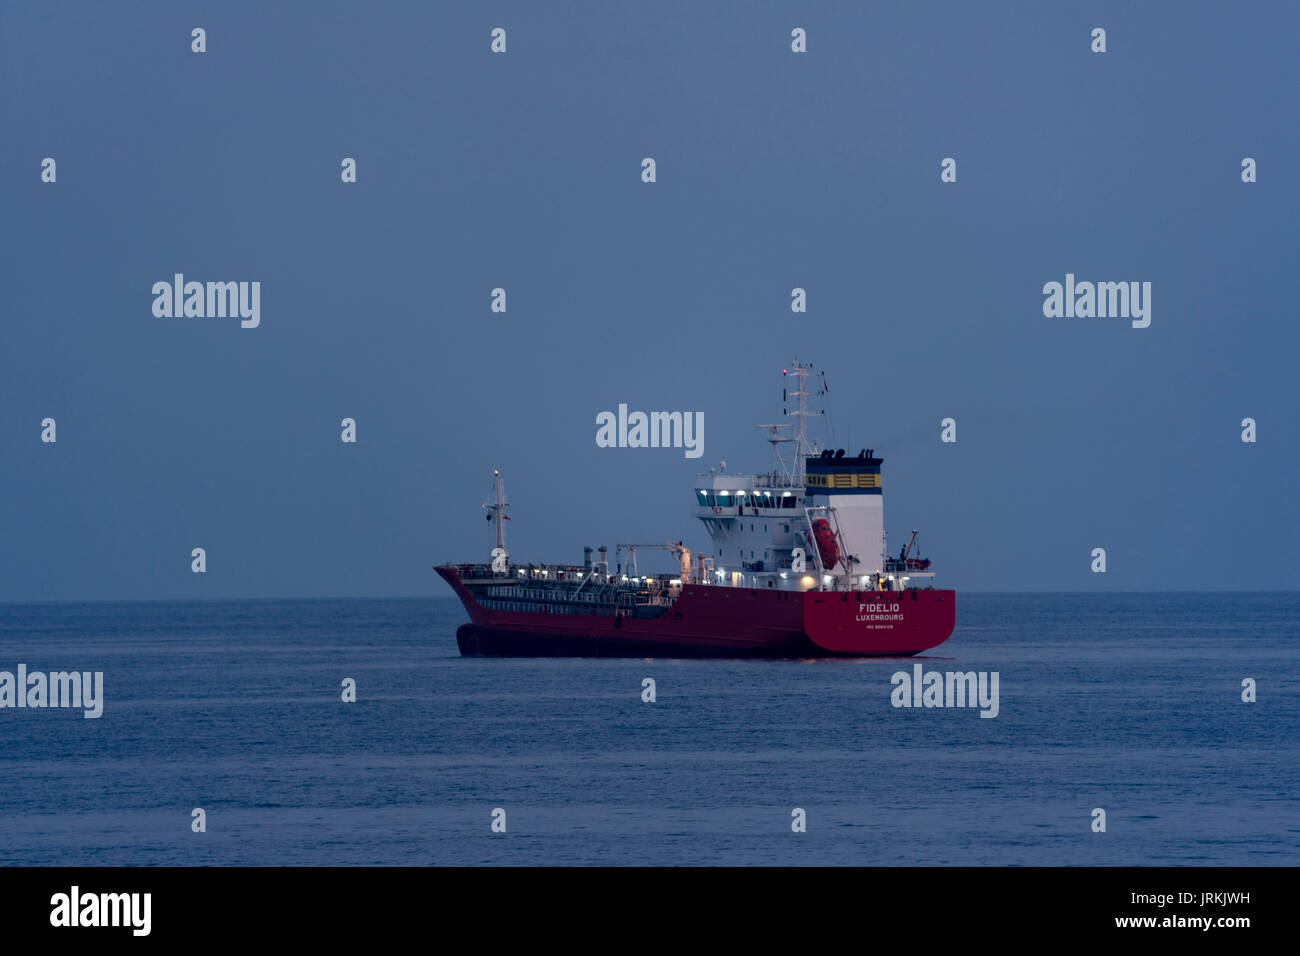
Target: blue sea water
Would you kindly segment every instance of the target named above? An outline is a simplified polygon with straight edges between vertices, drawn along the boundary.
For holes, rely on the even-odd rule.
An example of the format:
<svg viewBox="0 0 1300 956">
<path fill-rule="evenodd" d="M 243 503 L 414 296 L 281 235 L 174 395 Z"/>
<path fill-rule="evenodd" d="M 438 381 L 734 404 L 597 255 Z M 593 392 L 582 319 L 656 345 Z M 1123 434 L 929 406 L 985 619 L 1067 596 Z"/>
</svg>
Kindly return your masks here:
<svg viewBox="0 0 1300 956">
<path fill-rule="evenodd" d="M 100 720 L 73 710 L 0 709 L 0 863 L 29 865 L 684 864 L 1300 865 L 1300 640 L 1300 594 L 962 594 L 954 637 L 926 657 L 902 660 L 720 661 L 460 658 L 453 635 L 464 614 L 454 599 L 0 605 L 0 669 L 104 671 L 105 705 Z M 891 706 L 891 675 L 919 659 L 926 669 L 999 672 L 1000 713 L 988 720 L 975 709 L 904 709 Z M 1258 682 L 1258 702 L 1241 701 L 1243 678 Z M 342 703 L 341 681 L 356 680 L 358 702 Z M 191 832 L 191 810 L 206 810 L 207 832 Z M 1093 808 L 1106 809 L 1107 832 L 1092 832 Z M 492 810 L 505 809 L 507 832 L 491 832 Z M 795 807 L 806 810 L 807 832 L 791 832 Z M 656 680 L 657 701 L 640 699 L 644 677 Z"/>
</svg>

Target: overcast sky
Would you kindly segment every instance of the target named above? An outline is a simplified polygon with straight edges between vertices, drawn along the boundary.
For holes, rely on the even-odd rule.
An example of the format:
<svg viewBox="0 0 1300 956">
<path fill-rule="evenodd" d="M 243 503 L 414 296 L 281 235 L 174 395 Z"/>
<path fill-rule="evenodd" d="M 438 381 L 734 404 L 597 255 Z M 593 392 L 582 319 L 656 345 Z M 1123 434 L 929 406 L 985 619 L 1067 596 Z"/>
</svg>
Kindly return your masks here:
<svg viewBox="0 0 1300 956">
<path fill-rule="evenodd" d="M 1297 498 L 1297 95 L 1300 6 L 1263 4 L 682 3 L 4 4 L 0 18 L 0 600 L 449 594 L 431 564 L 486 559 L 492 540 L 481 507 L 499 466 L 512 502 L 511 557 L 522 561 L 581 561 L 581 546 L 675 539 L 708 546 L 692 508 L 695 474 L 725 458 L 730 470 L 764 470 L 771 459 L 756 424 L 781 420 L 781 370 L 796 355 L 826 372 L 835 445 L 881 454 L 891 551 L 915 527 L 943 585 L 961 590 L 1292 588 L 1300 557 Z M 619 407 L 705 413 L 704 451 L 597 448 L 596 414 Z M 154 316 L 152 286 L 178 273 L 193 281 L 260 281 L 260 322 Z M 1151 322 L 1043 316 L 1045 282 L 1151 282 Z M 190 573 L 193 547 L 207 549 L 207 573 Z M 1094 547 L 1107 549 L 1107 574 L 1089 571 Z M 357 420 L 357 443 L 339 441 L 343 417 Z M 1242 158 L 1257 160 L 1258 183 L 1241 182 Z M 357 183 L 340 181 L 342 158 L 357 160 Z M 790 311 L 793 288 L 807 289 L 807 313 Z M 490 52 L 492 28 L 506 29 L 507 52 Z M 1241 442 L 1244 417 L 1257 419 L 1258 442 Z M 945 417 L 957 420 L 957 443 L 939 441 Z M 943 158 L 956 159 L 957 182 L 939 181 Z M 190 52 L 193 27 L 206 29 L 206 53 Z M 807 30 L 807 53 L 791 52 L 793 28 Z M 495 287 L 506 289 L 507 312 L 489 311 Z M 1106 53 L 1091 53 L 1093 28 L 1106 29 Z M 642 158 L 655 158 L 657 182 L 642 183 Z M 57 182 L 41 182 L 43 158 L 56 159 Z M 40 441 L 44 418 L 57 420 L 56 443 Z"/>
</svg>

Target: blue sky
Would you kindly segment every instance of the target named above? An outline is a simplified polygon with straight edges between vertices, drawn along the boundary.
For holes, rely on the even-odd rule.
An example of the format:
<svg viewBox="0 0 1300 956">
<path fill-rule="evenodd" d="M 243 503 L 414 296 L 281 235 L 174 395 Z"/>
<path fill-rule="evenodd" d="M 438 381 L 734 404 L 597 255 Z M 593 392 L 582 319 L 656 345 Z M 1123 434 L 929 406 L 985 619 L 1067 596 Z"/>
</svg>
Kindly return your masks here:
<svg viewBox="0 0 1300 956">
<path fill-rule="evenodd" d="M 945 585 L 960 590 L 1290 588 L 1299 562 L 1295 304 L 1298 27 L 1296 5 L 899 3 L 395 4 L 7 4 L 0 12 L 0 281 L 0 600 L 449 594 L 429 565 L 485 558 L 492 542 L 480 508 L 500 467 L 512 501 L 511 556 L 523 561 L 579 561 L 583 544 L 706 538 L 692 514 L 694 475 L 724 458 L 732 471 L 766 468 L 769 450 L 753 424 L 780 419 L 780 370 L 796 355 L 826 372 L 837 444 L 881 453 L 891 542 L 916 528 Z M 151 285 L 178 272 L 198 281 L 261 281 L 261 325 L 153 316 Z M 1043 283 L 1078 279 L 1152 282 L 1152 323 L 1043 317 Z M 705 451 L 597 448 L 595 416 L 618 408 L 704 412 Z M 208 573 L 190 573 L 190 548 L 207 549 Z M 1108 573 L 1089 572 L 1092 548 L 1107 548 Z M 341 158 L 357 159 L 358 183 L 340 182 Z M 357 444 L 339 442 L 343 417 L 357 419 Z M 490 30 L 507 29 L 507 53 L 489 52 Z M 957 443 L 939 442 L 942 418 L 957 419 Z M 808 53 L 790 52 L 792 28 L 807 29 Z M 808 313 L 790 312 L 792 288 L 807 289 Z M 190 52 L 192 27 L 207 29 L 207 53 Z M 40 442 L 42 418 L 57 419 L 57 444 Z M 942 158 L 957 159 L 957 183 L 940 183 Z M 1090 52 L 1092 28 L 1107 29 L 1107 53 Z M 1258 420 L 1258 442 L 1240 441 L 1242 418 Z M 494 287 L 507 289 L 507 313 L 489 312 Z M 640 181 L 644 156 L 657 159 L 657 183 Z M 1257 159 L 1258 183 L 1240 181 L 1245 156 Z M 57 160 L 57 183 L 39 181 L 45 156 Z"/>
</svg>

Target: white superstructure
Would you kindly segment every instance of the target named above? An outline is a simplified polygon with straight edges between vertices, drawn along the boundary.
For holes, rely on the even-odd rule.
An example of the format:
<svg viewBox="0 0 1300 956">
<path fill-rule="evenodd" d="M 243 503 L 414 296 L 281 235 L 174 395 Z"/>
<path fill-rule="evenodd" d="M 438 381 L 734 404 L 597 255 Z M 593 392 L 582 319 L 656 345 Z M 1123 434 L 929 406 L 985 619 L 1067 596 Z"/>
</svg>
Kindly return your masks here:
<svg viewBox="0 0 1300 956">
<path fill-rule="evenodd" d="M 879 460 L 867 449 L 850 458 L 843 450 L 824 450 L 807 439 L 807 419 L 821 413 L 808 410 L 810 366 L 796 361 L 783 373 L 794 381 L 783 393 L 793 407 L 786 412 L 792 423 L 758 426 L 766 431 L 773 450 L 772 470 L 764 474 L 729 473 L 724 462 L 697 477 L 695 513 L 711 536 L 715 581 L 738 586 L 806 590 L 816 587 L 853 589 L 870 588 L 899 589 L 930 584 L 933 576 L 916 558 L 910 563 L 887 560 L 883 516 L 883 491 Z"/>
</svg>

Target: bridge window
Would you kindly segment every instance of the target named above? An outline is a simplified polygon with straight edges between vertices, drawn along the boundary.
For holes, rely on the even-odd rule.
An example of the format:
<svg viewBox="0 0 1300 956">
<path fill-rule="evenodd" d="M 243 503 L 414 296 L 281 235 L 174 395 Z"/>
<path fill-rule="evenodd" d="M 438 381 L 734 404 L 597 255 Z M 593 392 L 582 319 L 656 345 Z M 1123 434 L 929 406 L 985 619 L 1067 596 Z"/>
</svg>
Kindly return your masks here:
<svg viewBox="0 0 1300 956">
<path fill-rule="evenodd" d="M 697 490 L 697 494 L 700 506 L 708 506 L 708 494 L 703 490 Z"/>
</svg>

